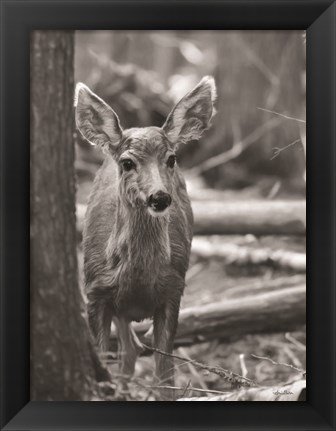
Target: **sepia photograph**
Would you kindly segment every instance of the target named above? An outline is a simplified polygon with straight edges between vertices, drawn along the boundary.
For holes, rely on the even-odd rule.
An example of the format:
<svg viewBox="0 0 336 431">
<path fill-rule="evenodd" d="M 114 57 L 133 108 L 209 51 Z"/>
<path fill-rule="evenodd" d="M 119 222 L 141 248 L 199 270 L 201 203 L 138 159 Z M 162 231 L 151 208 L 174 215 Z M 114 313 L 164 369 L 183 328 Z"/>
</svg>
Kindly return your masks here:
<svg viewBox="0 0 336 431">
<path fill-rule="evenodd" d="M 30 35 L 30 397 L 36 401 L 306 401 L 306 33 L 302 30 L 89 30 L 67 31 L 35 30 Z"/>
</svg>

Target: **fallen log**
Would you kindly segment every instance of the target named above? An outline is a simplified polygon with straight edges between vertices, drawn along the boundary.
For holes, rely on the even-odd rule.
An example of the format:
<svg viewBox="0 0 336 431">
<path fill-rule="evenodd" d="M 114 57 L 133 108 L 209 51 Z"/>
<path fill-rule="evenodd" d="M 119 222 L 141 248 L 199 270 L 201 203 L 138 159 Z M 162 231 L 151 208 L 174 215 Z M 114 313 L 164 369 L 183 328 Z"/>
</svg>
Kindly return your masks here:
<svg viewBox="0 0 336 431">
<path fill-rule="evenodd" d="M 306 401 L 306 380 L 302 379 L 289 384 L 273 387 L 246 388 L 222 395 L 198 397 L 192 397 L 188 398 L 186 397 L 178 399 L 177 401 Z"/>
<path fill-rule="evenodd" d="M 203 258 L 222 258 L 226 263 L 238 265 L 269 265 L 283 268 L 290 269 L 296 272 L 306 272 L 306 254 L 291 251 L 281 250 L 273 250 L 269 248 L 259 248 L 243 246 L 231 243 L 226 243 L 222 241 L 213 241 L 203 237 L 193 237 L 192 248 L 192 253 L 197 256 Z"/>
<path fill-rule="evenodd" d="M 192 204 L 195 222 L 194 234 L 203 235 L 219 234 L 234 235 L 238 234 L 271 235 L 305 235 L 306 229 L 306 206 L 304 201 L 256 201 L 222 202 L 210 201 L 206 202 L 194 201 Z"/>
<path fill-rule="evenodd" d="M 294 287 L 288 287 L 283 289 L 241 298 L 225 300 L 215 303 L 182 309 L 180 313 L 177 333 L 174 346 L 185 346 L 215 339 L 227 340 L 248 334 L 261 333 L 286 332 L 293 330 L 305 323 L 306 288 L 304 284 Z M 150 344 L 150 339 L 144 337 L 151 327 L 151 321 L 134 323 L 133 327 L 144 344 Z M 116 350 L 117 337 L 115 331 L 112 329 L 110 350 Z"/>
<path fill-rule="evenodd" d="M 178 328 L 178 333 L 177 337 L 182 341 L 191 339 L 195 342 L 216 338 L 230 338 L 234 336 L 256 333 L 285 331 L 290 330 L 305 322 L 305 285 L 303 285 L 266 293 L 207 305 L 200 307 L 193 307 L 182 310 Z"/>
<path fill-rule="evenodd" d="M 193 201 L 192 204 L 194 215 L 194 234 L 199 235 L 210 235 L 214 234 L 229 235 L 243 235 L 247 234 L 262 235 L 305 235 L 306 229 L 306 205 L 304 201 L 253 201 L 225 202 L 209 201 L 205 202 L 197 201 Z M 77 204 L 77 231 L 81 234 L 83 227 L 84 218 L 86 206 L 82 204 Z"/>
<path fill-rule="evenodd" d="M 246 296 L 253 296 L 261 293 L 265 293 L 289 287 L 294 287 L 300 285 L 305 284 L 306 280 L 306 275 L 292 275 L 294 276 L 283 277 L 267 280 L 259 279 L 255 281 L 251 281 L 244 284 L 238 285 L 225 290 L 223 293 L 223 298 L 231 299 L 236 298 L 240 298 Z"/>
</svg>

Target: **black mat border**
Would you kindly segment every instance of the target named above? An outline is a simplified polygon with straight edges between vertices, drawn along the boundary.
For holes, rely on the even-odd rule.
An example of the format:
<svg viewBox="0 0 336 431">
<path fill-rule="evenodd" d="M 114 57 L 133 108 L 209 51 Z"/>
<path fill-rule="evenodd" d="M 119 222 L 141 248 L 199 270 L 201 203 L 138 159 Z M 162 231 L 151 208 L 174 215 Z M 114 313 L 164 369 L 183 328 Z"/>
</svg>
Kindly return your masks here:
<svg viewBox="0 0 336 431">
<path fill-rule="evenodd" d="M 218 429 L 335 430 L 335 168 L 335 51 L 335 1 L 278 0 L 256 1 L 252 0 L 216 1 L 59 1 L 11 1 L 1 2 L 1 239 L 1 428 L 8 430 L 50 430 L 67 429 L 75 430 L 125 429 L 201 430 Z M 29 32 L 34 29 L 282 29 L 307 29 L 307 244 L 308 289 L 307 306 L 308 346 L 308 401 L 303 403 L 119 403 L 35 403 L 29 402 Z"/>
</svg>

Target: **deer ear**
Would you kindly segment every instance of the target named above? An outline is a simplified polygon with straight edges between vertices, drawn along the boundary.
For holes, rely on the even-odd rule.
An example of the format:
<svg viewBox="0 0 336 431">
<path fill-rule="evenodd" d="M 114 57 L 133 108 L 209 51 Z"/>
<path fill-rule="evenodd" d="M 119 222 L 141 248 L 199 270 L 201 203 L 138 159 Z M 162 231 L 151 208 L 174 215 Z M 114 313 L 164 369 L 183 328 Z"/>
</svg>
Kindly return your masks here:
<svg viewBox="0 0 336 431">
<path fill-rule="evenodd" d="M 77 83 L 75 91 L 75 98 L 74 105 L 76 109 L 75 117 L 76 121 L 76 126 L 84 138 L 93 145 L 98 145 L 103 149 L 112 150 L 116 148 L 121 139 L 122 133 L 118 117 L 114 111 L 100 98 L 90 90 L 87 86 L 82 83 Z"/>
<path fill-rule="evenodd" d="M 198 85 L 179 101 L 168 116 L 166 121 L 162 128 L 169 141 L 175 146 L 181 143 L 186 143 L 191 140 L 198 140 L 207 128 L 209 124 L 214 111 L 213 105 L 216 98 L 216 87 L 213 77 L 206 76 L 200 81 Z"/>
</svg>

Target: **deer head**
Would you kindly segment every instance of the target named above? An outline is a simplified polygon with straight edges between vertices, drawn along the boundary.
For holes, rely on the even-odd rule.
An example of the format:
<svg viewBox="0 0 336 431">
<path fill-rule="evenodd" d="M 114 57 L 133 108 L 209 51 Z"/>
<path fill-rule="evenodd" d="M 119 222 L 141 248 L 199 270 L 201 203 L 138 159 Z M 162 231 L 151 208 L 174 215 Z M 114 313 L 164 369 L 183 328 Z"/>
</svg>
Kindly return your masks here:
<svg viewBox="0 0 336 431">
<path fill-rule="evenodd" d="M 110 154 L 118 165 L 119 179 L 119 192 L 121 201 L 130 208 L 146 207 L 151 216 L 162 216 L 166 215 L 172 202 L 172 193 L 175 186 L 176 152 L 179 144 L 199 139 L 204 131 L 208 128 L 214 110 L 213 105 L 216 95 L 215 83 L 213 77 L 204 77 L 195 88 L 185 95 L 173 108 L 162 127 L 151 127 L 122 129 L 117 115 L 111 107 L 82 83 L 77 84 L 75 93 L 76 123 L 77 127 L 84 138 L 93 145 L 97 145 L 106 152 Z"/>
</svg>

